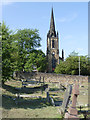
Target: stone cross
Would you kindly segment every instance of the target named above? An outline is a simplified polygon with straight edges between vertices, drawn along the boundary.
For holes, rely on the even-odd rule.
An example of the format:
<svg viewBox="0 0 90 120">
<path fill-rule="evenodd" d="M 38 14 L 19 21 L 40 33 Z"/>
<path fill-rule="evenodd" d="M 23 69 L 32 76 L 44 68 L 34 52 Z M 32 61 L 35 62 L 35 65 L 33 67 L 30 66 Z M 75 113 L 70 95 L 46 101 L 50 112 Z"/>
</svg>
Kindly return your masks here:
<svg viewBox="0 0 90 120">
<path fill-rule="evenodd" d="M 77 97 L 79 94 L 79 84 L 75 83 L 75 85 L 74 85 L 72 93 L 73 93 L 72 100 L 72 106 L 70 108 L 69 106 L 68 113 L 65 114 L 65 118 L 67 118 L 67 120 L 71 119 L 72 118 L 77 118 L 78 120 L 78 112 L 76 108 Z"/>
</svg>

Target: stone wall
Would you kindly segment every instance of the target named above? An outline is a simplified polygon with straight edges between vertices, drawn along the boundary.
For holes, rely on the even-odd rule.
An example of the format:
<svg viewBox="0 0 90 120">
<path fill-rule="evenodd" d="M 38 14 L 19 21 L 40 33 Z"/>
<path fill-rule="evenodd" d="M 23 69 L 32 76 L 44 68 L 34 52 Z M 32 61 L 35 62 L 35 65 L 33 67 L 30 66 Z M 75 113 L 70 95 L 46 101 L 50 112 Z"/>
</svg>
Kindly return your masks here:
<svg viewBox="0 0 90 120">
<path fill-rule="evenodd" d="M 88 82 L 88 76 L 84 76 L 72 75 L 66 75 L 62 74 L 64 75 L 61 74 L 49 73 L 48 73 L 37 73 L 38 78 L 39 76 L 44 77 L 45 82 L 58 82 L 65 83 L 69 82 L 69 83 L 73 84 L 75 80 L 77 80 L 81 83 L 82 82 Z"/>
<path fill-rule="evenodd" d="M 41 79 L 42 81 L 44 77 L 44 81 L 47 82 L 55 82 L 66 83 L 73 84 L 75 80 L 77 80 L 81 83 L 84 82 L 88 82 L 88 76 L 84 76 L 74 75 L 68 75 L 62 74 L 48 73 L 39 73 L 41 72 L 36 73 L 24 72 L 20 72 L 16 73 L 18 75 L 16 75 L 19 79 L 21 75 L 23 77 L 24 76 L 26 78 L 31 78 L 31 77 L 35 78 L 35 77 L 39 79 L 41 75 Z"/>
</svg>

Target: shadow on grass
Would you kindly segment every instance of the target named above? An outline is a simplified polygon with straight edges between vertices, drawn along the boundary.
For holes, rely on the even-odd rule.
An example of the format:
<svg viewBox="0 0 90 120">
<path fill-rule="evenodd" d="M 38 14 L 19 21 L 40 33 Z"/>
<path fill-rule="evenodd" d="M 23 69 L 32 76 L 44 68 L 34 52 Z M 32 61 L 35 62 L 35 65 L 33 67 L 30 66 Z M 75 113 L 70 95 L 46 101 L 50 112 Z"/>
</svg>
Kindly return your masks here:
<svg viewBox="0 0 90 120">
<path fill-rule="evenodd" d="M 45 98 L 40 98 L 32 99 L 28 98 L 30 99 L 18 98 L 12 98 L 11 96 L 7 95 L 3 95 L 2 98 L 3 103 L 2 101 L 2 107 L 6 109 L 18 108 L 16 109 L 20 108 L 27 109 L 28 108 L 33 109 L 45 107 L 50 106 L 50 105 L 46 100 Z"/>
<path fill-rule="evenodd" d="M 3 84 L 2 83 L 2 88 L 5 89 L 5 90 L 10 92 L 14 94 L 17 93 L 17 90 L 15 90 L 15 87 L 9 85 Z"/>
<path fill-rule="evenodd" d="M 41 91 L 41 90 L 44 91 L 44 89 L 42 89 L 42 86 L 38 87 L 28 88 L 24 88 L 24 87 L 20 89 L 18 88 L 17 90 L 16 88 L 9 85 L 3 84 L 2 86 L 4 90 L 5 88 L 7 92 L 8 91 L 14 94 L 19 93 L 23 93 L 32 94 L 36 92 Z"/>
<path fill-rule="evenodd" d="M 5 95 L 7 94 L 7 91 L 4 95 L 3 93 L 2 99 L 3 103 L 2 101 L 2 107 L 6 109 L 10 109 L 14 108 L 18 109 L 19 108 L 27 109 L 28 108 L 33 109 L 45 107 L 50 106 L 50 103 L 47 102 L 46 98 L 26 98 L 28 99 L 24 98 L 16 98 L 15 95 L 17 93 L 21 93 L 19 94 L 25 93 L 32 94 L 36 92 L 41 91 L 41 87 L 28 88 L 16 89 L 15 87 L 8 85 L 4 84 L 2 87 L 4 88 L 2 89 L 6 89 L 5 90 L 10 92 L 14 94 L 12 98 L 12 96 L 8 94 L 9 95 Z"/>
<path fill-rule="evenodd" d="M 55 99 L 54 97 L 55 106 L 61 106 L 63 101 L 60 97 L 56 97 Z"/>
<path fill-rule="evenodd" d="M 49 92 L 50 91 L 59 91 L 61 89 L 57 88 L 50 88 Z"/>
<path fill-rule="evenodd" d="M 49 94 L 53 96 L 59 96 L 57 94 L 51 93 Z"/>
</svg>

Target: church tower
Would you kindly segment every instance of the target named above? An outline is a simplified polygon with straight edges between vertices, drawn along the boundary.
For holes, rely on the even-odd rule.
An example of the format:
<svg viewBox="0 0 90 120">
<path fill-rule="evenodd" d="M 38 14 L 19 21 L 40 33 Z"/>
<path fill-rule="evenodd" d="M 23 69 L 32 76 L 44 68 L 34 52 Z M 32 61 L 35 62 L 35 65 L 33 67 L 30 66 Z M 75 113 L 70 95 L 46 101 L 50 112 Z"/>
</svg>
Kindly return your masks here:
<svg viewBox="0 0 90 120">
<path fill-rule="evenodd" d="M 53 72 L 56 66 L 56 65 L 60 63 L 59 50 L 59 43 L 58 32 L 56 33 L 55 29 L 54 16 L 53 12 L 53 8 L 52 7 L 51 17 L 50 26 L 50 30 L 48 31 L 47 38 L 47 57 L 48 65 L 47 72 Z"/>
</svg>

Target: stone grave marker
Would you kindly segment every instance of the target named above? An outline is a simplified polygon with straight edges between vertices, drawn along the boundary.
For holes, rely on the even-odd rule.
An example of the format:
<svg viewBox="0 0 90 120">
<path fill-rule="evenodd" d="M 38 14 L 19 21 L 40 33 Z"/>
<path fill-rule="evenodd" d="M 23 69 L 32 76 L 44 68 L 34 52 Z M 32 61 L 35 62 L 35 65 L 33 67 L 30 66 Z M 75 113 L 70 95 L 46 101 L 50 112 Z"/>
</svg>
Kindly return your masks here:
<svg viewBox="0 0 90 120">
<path fill-rule="evenodd" d="M 72 85 L 68 85 L 65 92 L 63 101 L 60 111 L 61 109 L 61 113 L 64 113 L 65 112 L 69 102 L 71 96 L 72 90 Z"/>
<path fill-rule="evenodd" d="M 51 100 L 49 100 L 52 105 L 55 106 L 54 99 L 53 98 L 49 96 L 49 99 Z"/>
<path fill-rule="evenodd" d="M 49 102 L 49 87 L 45 89 L 47 101 Z"/>
<path fill-rule="evenodd" d="M 69 118 L 67 119 L 71 118 L 74 119 L 72 118 L 76 118 L 78 120 L 78 112 L 76 108 L 77 97 L 79 94 L 79 84 L 75 84 L 72 91 L 73 94 L 72 99 L 72 106 L 70 106 L 67 113 L 65 113 L 65 118 Z"/>
<path fill-rule="evenodd" d="M 40 75 L 39 82 L 40 84 L 41 82 L 41 77 Z"/>
</svg>

